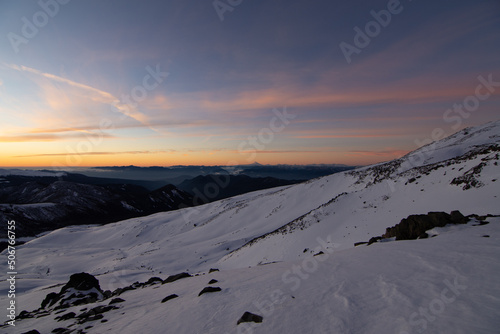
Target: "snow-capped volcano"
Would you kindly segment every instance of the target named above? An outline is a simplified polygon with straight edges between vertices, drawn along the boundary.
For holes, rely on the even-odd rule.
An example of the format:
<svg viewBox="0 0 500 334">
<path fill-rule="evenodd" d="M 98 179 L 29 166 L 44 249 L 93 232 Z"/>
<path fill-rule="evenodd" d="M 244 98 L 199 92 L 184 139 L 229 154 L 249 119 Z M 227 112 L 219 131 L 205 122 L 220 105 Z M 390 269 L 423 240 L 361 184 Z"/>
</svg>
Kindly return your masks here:
<svg viewBox="0 0 500 334">
<path fill-rule="evenodd" d="M 422 333 L 490 333 L 497 329 L 499 324 L 495 313 L 500 307 L 500 285 L 495 277 L 500 273 L 498 258 L 500 254 L 500 219 L 494 217 L 486 218 L 489 224 L 481 225 L 474 219 L 469 224 L 437 229 L 438 237 L 426 240 L 387 242 L 354 248 L 354 243 L 382 235 L 386 228 L 413 214 L 459 210 L 465 215 L 499 215 L 500 178 L 500 121 L 465 129 L 447 138 L 419 149 L 397 160 L 339 173 L 300 184 L 255 192 L 196 207 L 127 220 L 103 226 L 79 226 L 59 229 L 17 248 L 18 305 L 21 309 L 36 310 L 49 292 L 57 292 L 73 273 L 87 272 L 97 277 L 103 290 L 114 290 L 137 281 L 145 282 L 152 277 L 164 277 L 182 272 L 201 275 L 162 285 L 139 286 L 122 294 L 123 304 L 105 314 L 107 322 L 80 323 L 70 319 L 57 321 L 52 313 L 42 318 L 18 320 L 16 328 L 25 330 L 36 329 L 43 333 L 62 327 L 92 333 L 275 333 L 279 332 L 302 333 Z M 237 320 L 246 310 L 264 317 L 262 323 L 237 325 Z M 219 292 L 198 296 L 211 277 L 218 281 Z M 2 282 L 0 302 L 7 303 L 8 283 Z M 168 294 L 176 294 L 178 298 L 160 303 Z M 77 314 L 84 305 L 64 310 Z M 7 272 L 5 260 L 0 266 L 0 270 Z M 217 268 L 221 271 L 208 274 L 209 268 Z M 108 305 L 107 299 L 95 305 Z"/>
</svg>

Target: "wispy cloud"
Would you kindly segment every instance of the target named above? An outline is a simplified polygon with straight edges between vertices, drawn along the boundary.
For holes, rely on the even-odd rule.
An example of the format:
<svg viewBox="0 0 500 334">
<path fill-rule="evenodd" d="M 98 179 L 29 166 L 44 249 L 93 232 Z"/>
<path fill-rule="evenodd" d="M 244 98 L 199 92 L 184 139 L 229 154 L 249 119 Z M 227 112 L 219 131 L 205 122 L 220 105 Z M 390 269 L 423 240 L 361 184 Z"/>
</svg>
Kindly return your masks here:
<svg viewBox="0 0 500 334">
<path fill-rule="evenodd" d="M 42 71 L 21 65 L 9 64 L 2 63 L 3 65 L 11 69 L 21 72 L 33 74 L 37 76 L 45 78 L 53 82 L 65 84 L 70 87 L 75 88 L 81 92 L 84 97 L 94 102 L 105 104 L 115 107 L 118 112 L 135 120 L 143 125 L 155 130 L 147 116 L 139 111 L 134 107 L 123 102 L 112 94 L 97 88 L 87 85 L 65 78 L 49 73 L 42 72 Z M 56 107 L 65 101 L 61 95 L 60 87 L 58 89 L 47 96 L 49 104 Z M 51 89 L 51 87 L 42 87 L 41 88 Z"/>
<path fill-rule="evenodd" d="M 108 152 L 83 152 L 74 155 L 85 156 L 98 156 L 111 155 L 138 154 L 136 155 L 145 154 L 155 154 L 168 153 L 172 153 L 176 152 L 175 150 L 161 151 L 149 151 L 130 151 Z M 50 154 L 42 154 L 26 155 L 14 156 L 14 158 L 23 158 L 44 157 L 51 157 L 64 156 L 73 155 L 70 153 L 52 153 Z"/>
<path fill-rule="evenodd" d="M 53 134 L 49 133 L 42 133 L 36 134 L 30 134 L 7 136 L 0 136 L 0 142 L 8 143 L 21 142 L 46 142 L 67 140 L 76 139 L 88 139 L 88 137 L 97 136 L 101 138 L 115 138 L 115 136 L 109 134 L 103 133 L 96 134 L 94 133 L 73 133 L 62 135 Z"/>
</svg>

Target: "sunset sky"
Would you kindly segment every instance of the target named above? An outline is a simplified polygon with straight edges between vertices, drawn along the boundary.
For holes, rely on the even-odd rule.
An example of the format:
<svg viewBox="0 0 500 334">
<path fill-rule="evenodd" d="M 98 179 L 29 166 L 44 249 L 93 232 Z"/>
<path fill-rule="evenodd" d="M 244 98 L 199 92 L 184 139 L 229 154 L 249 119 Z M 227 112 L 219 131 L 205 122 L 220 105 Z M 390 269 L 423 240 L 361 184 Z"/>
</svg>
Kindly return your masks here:
<svg viewBox="0 0 500 334">
<path fill-rule="evenodd" d="M 0 167 L 137 165 L 146 166 L 247 164 L 256 161 L 263 164 L 297 164 L 334 163 L 358 165 L 390 160 L 401 156 L 433 138 L 451 134 L 460 129 L 500 118 L 500 2 L 496 0 L 403 0 L 363 1 L 301 0 L 243 0 L 236 6 L 228 5 L 227 0 L 99 1 L 66 0 L 16 1 L 0 0 Z M 345 44 L 351 51 L 346 57 Z"/>
</svg>

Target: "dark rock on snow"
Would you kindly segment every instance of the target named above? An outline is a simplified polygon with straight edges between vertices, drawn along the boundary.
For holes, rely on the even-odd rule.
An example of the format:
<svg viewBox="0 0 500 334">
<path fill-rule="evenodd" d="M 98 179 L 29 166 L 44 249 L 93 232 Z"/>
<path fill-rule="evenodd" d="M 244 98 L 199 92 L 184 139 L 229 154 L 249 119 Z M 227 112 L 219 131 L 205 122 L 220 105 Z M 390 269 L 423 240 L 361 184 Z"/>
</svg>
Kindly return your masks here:
<svg viewBox="0 0 500 334">
<path fill-rule="evenodd" d="M 81 305 L 95 302 L 103 298 L 103 293 L 99 285 L 99 281 L 93 276 L 87 273 L 78 273 L 70 276 L 70 280 L 62 287 L 59 293 L 49 293 L 41 303 L 41 308 L 43 309 L 50 308 L 55 305 L 54 310 L 58 310 L 67 308 L 71 306 Z"/>
<path fill-rule="evenodd" d="M 406 218 L 402 219 L 400 223 L 392 227 L 387 228 L 385 234 L 381 237 L 386 238 L 396 237 L 396 240 L 409 240 L 416 239 L 424 234 L 426 231 L 435 227 L 442 227 L 448 224 L 465 224 L 470 220 L 466 217 L 465 217 L 458 211 L 454 211 L 449 214 L 442 212 L 430 212 L 427 214 L 411 215 Z"/>
<path fill-rule="evenodd" d="M 355 243 L 354 244 L 355 248 L 356 247 L 360 245 L 366 244 L 369 242 L 357 242 Z"/>
<path fill-rule="evenodd" d="M 75 318 L 76 314 L 74 312 L 70 312 L 68 313 L 67 313 L 61 316 L 56 317 L 55 319 L 59 321 L 62 321 L 70 319 Z"/>
<path fill-rule="evenodd" d="M 198 296 L 202 296 L 201 295 L 206 293 L 217 292 L 221 291 L 221 288 L 219 287 L 205 287 L 199 294 Z"/>
<path fill-rule="evenodd" d="M 60 297 L 58 293 L 52 292 L 53 293 L 49 293 L 42 302 L 41 304 L 41 308 L 45 308 L 47 306 L 49 307 L 56 303 L 59 299 Z"/>
<path fill-rule="evenodd" d="M 189 277 L 193 277 L 191 275 L 185 272 L 182 273 L 170 276 L 165 279 L 162 284 L 169 283 L 173 282 L 177 280 Z"/>
<path fill-rule="evenodd" d="M 104 317 L 102 314 L 115 309 L 119 308 L 115 306 L 97 306 L 88 311 L 85 312 L 77 316 L 78 319 L 80 324 L 91 321 L 99 320 L 103 318 Z"/>
<path fill-rule="evenodd" d="M 147 285 L 151 285 L 159 283 L 163 283 L 163 280 L 161 278 L 157 277 L 152 277 L 144 284 Z"/>
<path fill-rule="evenodd" d="M 174 294 L 172 294 L 164 298 L 161 302 L 162 303 L 164 303 L 170 300 L 178 297 L 178 295 Z"/>
<path fill-rule="evenodd" d="M 383 238 L 380 236 L 375 237 L 370 238 L 369 242 L 368 240 L 368 245 L 370 245 L 376 242 L 377 242 Z"/>
<path fill-rule="evenodd" d="M 242 316 L 237 322 L 237 325 L 241 324 L 239 323 L 251 322 L 260 323 L 263 321 L 263 317 L 258 315 L 253 314 L 249 312 L 245 312 Z"/>
<path fill-rule="evenodd" d="M 69 334 L 73 332 L 74 331 L 66 328 L 57 328 L 53 330 L 52 329 L 51 333 L 58 334 Z"/>
<path fill-rule="evenodd" d="M 125 302 L 125 300 L 121 298 L 115 298 L 111 300 L 108 304 L 109 305 L 115 304 L 118 303 Z"/>
</svg>

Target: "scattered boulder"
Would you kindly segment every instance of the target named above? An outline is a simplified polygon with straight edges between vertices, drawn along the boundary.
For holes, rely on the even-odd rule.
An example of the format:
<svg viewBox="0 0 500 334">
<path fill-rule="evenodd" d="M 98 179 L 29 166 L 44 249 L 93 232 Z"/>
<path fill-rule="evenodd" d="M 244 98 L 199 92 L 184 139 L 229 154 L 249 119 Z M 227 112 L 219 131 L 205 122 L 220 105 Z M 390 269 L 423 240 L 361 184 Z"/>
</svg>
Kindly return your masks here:
<svg viewBox="0 0 500 334">
<path fill-rule="evenodd" d="M 40 334 L 40 332 L 34 329 L 35 330 L 30 330 L 30 331 L 22 333 L 23 334 Z"/>
<path fill-rule="evenodd" d="M 212 268 L 209 270 L 209 273 L 216 272 L 220 271 L 218 270 L 220 269 Z"/>
<path fill-rule="evenodd" d="M 104 299 L 108 299 L 108 298 L 112 297 L 113 294 L 112 293 L 110 290 L 107 290 L 103 292 Z"/>
<path fill-rule="evenodd" d="M 325 253 L 322 251 L 319 252 L 313 255 L 314 256 L 324 255 L 323 254 Z"/>
<path fill-rule="evenodd" d="M 477 224 L 472 225 L 474 226 L 480 226 L 489 224 L 489 222 L 485 220 L 487 218 L 484 216 L 480 216 L 476 217 L 473 217 L 477 219 L 479 223 Z"/>
<path fill-rule="evenodd" d="M 369 243 L 367 242 L 358 242 L 354 243 L 355 248 L 356 247 L 360 245 L 367 244 Z"/>
<path fill-rule="evenodd" d="M 172 294 L 164 298 L 161 302 L 162 303 L 164 303 L 170 300 L 178 297 L 178 295 L 174 294 Z"/>
<path fill-rule="evenodd" d="M 249 312 L 245 312 L 242 316 L 237 322 L 237 326 L 238 325 L 241 323 L 249 322 L 262 323 L 263 319 L 263 317 Z"/>
<path fill-rule="evenodd" d="M 443 227 L 448 224 L 465 224 L 470 220 L 466 217 L 465 217 L 458 211 L 454 211 L 450 214 L 443 212 L 430 212 L 427 214 L 411 215 L 406 218 L 402 219 L 400 223 L 392 227 L 387 228 L 385 234 L 381 237 L 386 238 L 396 237 L 396 240 L 411 240 L 416 239 L 424 234 L 426 231 L 435 227 Z"/>
<path fill-rule="evenodd" d="M 189 277 L 193 277 L 188 273 L 184 272 L 179 274 L 178 274 L 167 277 L 162 283 L 163 284 L 170 283 L 180 279 L 186 278 Z"/>
<path fill-rule="evenodd" d="M 217 292 L 222 291 L 223 290 L 219 287 L 205 287 L 199 294 L 198 296 L 200 296 L 206 293 Z"/>
<path fill-rule="evenodd" d="M 213 284 L 218 283 L 218 280 L 214 279 L 211 279 L 208 284 Z"/>
</svg>

